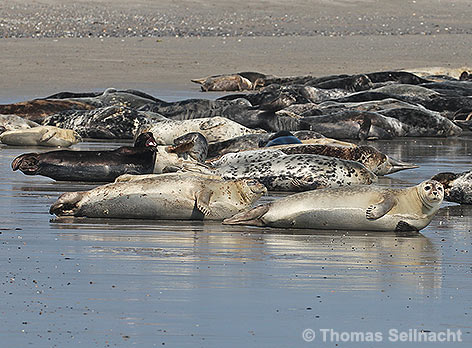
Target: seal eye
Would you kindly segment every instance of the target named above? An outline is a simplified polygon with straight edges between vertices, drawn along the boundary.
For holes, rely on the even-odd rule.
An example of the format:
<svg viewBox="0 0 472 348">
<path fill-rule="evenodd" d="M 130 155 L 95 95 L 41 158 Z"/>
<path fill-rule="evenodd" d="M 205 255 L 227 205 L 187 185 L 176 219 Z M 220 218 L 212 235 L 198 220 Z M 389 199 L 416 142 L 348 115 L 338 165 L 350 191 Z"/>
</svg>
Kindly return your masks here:
<svg viewBox="0 0 472 348">
<path fill-rule="evenodd" d="M 442 186 L 438 186 L 437 189 L 438 191 L 442 191 L 443 189 L 443 187 Z"/>
<path fill-rule="evenodd" d="M 425 191 L 429 191 L 431 188 L 432 187 L 428 185 L 424 187 L 424 189 Z"/>
</svg>

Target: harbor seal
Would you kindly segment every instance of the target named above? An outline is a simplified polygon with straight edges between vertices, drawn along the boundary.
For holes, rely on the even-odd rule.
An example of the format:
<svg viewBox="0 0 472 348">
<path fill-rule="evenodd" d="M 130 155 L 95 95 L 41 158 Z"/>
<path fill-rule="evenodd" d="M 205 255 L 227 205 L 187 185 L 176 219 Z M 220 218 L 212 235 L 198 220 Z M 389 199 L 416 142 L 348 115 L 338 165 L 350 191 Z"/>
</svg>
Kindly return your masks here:
<svg viewBox="0 0 472 348">
<path fill-rule="evenodd" d="M 38 123 L 28 120 L 16 115 L 0 115 L 0 127 L 1 127 L 3 131 L 7 131 L 19 129 L 28 129 L 34 127 L 40 126 Z"/>
<path fill-rule="evenodd" d="M 0 142 L 8 145 L 23 146 L 35 146 L 58 147 L 68 147 L 81 141 L 82 140 L 79 134 L 72 130 L 68 129 L 64 129 L 52 126 L 39 126 L 27 129 L 20 129 L 3 132 L 0 136 Z"/>
<path fill-rule="evenodd" d="M 169 120 L 161 121 L 144 126 L 139 129 L 138 133 L 148 132 L 152 132 L 156 140 L 161 140 L 165 144 L 173 144 L 174 139 L 185 134 L 192 132 L 197 132 L 202 134 L 206 138 L 208 142 L 217 142 L 227 140 L 239 136 L 249 134 L 266 133 L 265 131 L 252 129 L 246 127 L 236 122 L 223 117 L 216 116 L 209 118 L 203 118 L 187 120 Z"/>
<path fill-rule="evenodd" d="M 460 173 L 452 173 L 450 172 L 440 173 L 434 176 L 433 176 L 432 180 L 436 180 L 440 182 L 444 187 L 444 199 L 447 201 L 463 204 L 472 204 L 472 171 L 467 171 Z"/>
<path fill-rule="evenodd" d="M 240 164 L 254 162 L 274 158 L 275 153 L 277 158 L 284 155 L 305 154 L 320 155 L 358 162 L 362 164 L 376 175 L 382 176 L 397 172 L 402 170 L 418 168 L 416 165 L 409 163 L 397 160 L 386 155 L 375 148 L 367 145 L 353 146 L 345 146 L 330 144 L 288 144 L 286 145 L 280 145 L 262 149 L 249 151 L 243 151 L 236 153 L 229 153 L 210 162 L 216 166 L 220 166 L 224 164 Z"/>
<path fill-rule="evenodd" d="M 271 77 L 262 73 L 252 72 L 239 72 L 241 73 L 216 75 L 198 79 L 193 79 L 190 81 L 201 85 L 201 90 L 205 92 L 208 91 L 235 91 L 252 90 L 264 85 L 264 79 Z"/>
<path fill-rule="evenodd" d="M 342 160 L 337 158 L 318 155 L 303 154 L 293 155 L 281 155 L 272 151 L 274 156 L 269 159 L 249 163 L 237 164 L 223 164 L 213 169 L 225 179 L 253 178 L 257 180 L 266 186 L 268 190 L 283 191 L 303 191 L 321 188 L 360 184 L 371 184 L 377 180 L 377 176 L 360 163 L 352 161 Z"/>
<path fill-rule="evenodd" d="M 157 219 L 199 220 L 221 220 L 249 207 L 266 192 L 266 188 L 255 180 L 224 180 L 217 176 L 192 173 L 170 173 L 143 178 L 124 179 L 107 185 L 100 186 L 89 191 L 64 193 L 51 207 L 49 212 L 58 216 L 75 216 L 121 218 Z"/>
<path fill-rule="evenodd" d="M 432 180 L 427 180 L 415 186 L 403 189 L 395 189 L 372 186 L 355 186 L 311 191 L 294 194 L 277 200 L 271 203 L 259 206 L 247 212 L 243 212 L 223 221 L 223 224 L 234 224 L 291 228 L 325 229 L 336 230 L 387 231 L 419 231 L 428 225 L 439 208 L 444 196 L 443 186 L 439 182 Z"/>
</svg>

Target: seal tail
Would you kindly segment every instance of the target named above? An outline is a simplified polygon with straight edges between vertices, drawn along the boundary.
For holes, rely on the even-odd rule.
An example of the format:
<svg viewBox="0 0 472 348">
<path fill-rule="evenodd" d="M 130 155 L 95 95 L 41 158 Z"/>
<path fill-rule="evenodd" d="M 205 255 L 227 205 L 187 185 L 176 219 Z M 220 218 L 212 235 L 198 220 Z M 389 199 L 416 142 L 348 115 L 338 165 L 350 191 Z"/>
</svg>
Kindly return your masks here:
<svg viewBox="0 0 472 348">
<path fill-rule="evenodd" d="M 269 209 L 269 205 L 261 205 L 252 209 L 248 211 L 238 213 L 233 216 L 222 221 L 222 224 L 235 225 L 246 225 L 261 226 L 265 226 L 264 222 L 261 219 L 263 215 L 267 213 Z"/>
<path fill-rule="evenodd" d="M 387 174 L 389 174 L 404 170 L 411 169 L 419 168 L 419 166 L 411 163 L 405 162 L 391 158 L 389 156 L 388 160 L 390 167 Z"/>
</svg>

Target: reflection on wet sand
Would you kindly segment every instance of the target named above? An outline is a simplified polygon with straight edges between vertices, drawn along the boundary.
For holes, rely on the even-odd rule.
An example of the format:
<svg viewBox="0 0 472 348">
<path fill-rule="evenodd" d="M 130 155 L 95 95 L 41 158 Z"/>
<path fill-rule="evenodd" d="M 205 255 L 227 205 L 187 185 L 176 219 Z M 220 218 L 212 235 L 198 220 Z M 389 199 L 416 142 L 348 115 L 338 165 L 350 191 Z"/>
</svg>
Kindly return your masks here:
<svg viewBox="0 0 472 348">
<path fill-rule="evenodd" d="M 61 230 L 59 237 L 66 239 L 91 242 L 85 250 L 94 257 L 122 260 L 138 258 L 155 261 L 156 268 L 172 268 L 173 264 L 191 261 L 195 262 L 204 261 L 214 263 L 253 262 L 264 262 L 266 266 L 264 273 L 273 281 L 277 282 L 276 286 L 289 287 L 311 287 L 316 279 L 323 282 L 316 287 L 336 288 L 338 290 L 375 290 L 387 288 L 396 282 L 417 289 L 415 290 L 441 288 L 441 256 L 432 242 L 422 234 L 413 234 L 401 235 L 393 233 L 351 232 L 242 228 L 222 226 L 217 223 L 194 223 L 190 226 L 183 223 L 168 221 L 156 221 L 152 223 L 140 220 L 132 223 L 126 220 L 111 220 L 62 218 L 54 220 L 52 228 Z M 296 275 L 292 270 L 297 270 Z"/>
</svg>

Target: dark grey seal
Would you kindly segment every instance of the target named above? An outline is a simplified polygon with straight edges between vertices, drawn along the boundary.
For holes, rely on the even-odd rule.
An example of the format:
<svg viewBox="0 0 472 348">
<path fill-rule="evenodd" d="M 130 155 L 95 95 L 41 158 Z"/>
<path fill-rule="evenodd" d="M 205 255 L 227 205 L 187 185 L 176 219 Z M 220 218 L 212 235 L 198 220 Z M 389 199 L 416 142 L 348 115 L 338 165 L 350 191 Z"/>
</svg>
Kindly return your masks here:
<svg viewBox="0 0 472 348">
<path fill-rule="evenodd" d="M 443 184 L 445 193 L 444 199 L 448 201 L 463 204 L 472 204 L 472 171 L 467 171 L 460 173 L 454 173 L 450 172 L 440 173 L 434 176 L 433 176 L 432 180 L 436 180 Z"/>
</svg>

